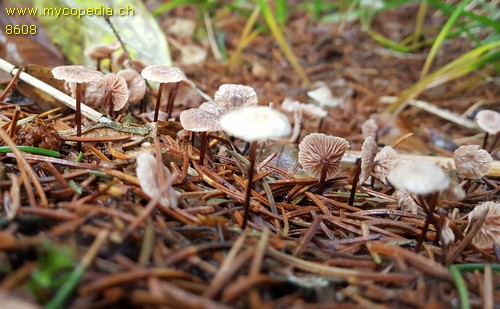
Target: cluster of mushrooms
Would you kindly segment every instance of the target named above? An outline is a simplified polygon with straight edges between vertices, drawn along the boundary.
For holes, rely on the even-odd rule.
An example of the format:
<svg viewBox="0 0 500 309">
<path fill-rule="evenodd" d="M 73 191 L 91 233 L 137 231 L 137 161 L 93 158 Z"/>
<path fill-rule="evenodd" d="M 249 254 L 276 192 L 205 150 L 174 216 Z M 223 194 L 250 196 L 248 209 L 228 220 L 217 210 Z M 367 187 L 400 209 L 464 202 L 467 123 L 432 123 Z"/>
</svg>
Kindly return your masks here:
<svg viewBox="0 0 500 309">
<path fill-rule="evenodd" d="M 486 149 L 489 136 L 493 138 L 490 149 L 494 148 L 499 136 L 500 114 L 494 111 L 485 110 L 478 113 L 476 120 L 479 126 L 487 132 L 482 149 L 479 145 L 460 146 L 454 153 L 454 167 L 442 167 L 430 161 L 406 161 L 401 159 L 396 150 L 389 146 L 379 149 L 377 141 L 378 129 L 376 122 L 371 118 L 361 126 L 365 137 L 353 182 L 352 193 L 356 192 L 358 185 L 392 187 L 396 189 L 395 196 L 401 209 L 416 213 L 420 208 L 425 213 L 426 220 L 414 250 L 420 250 L 430 224 L 434 225 L 437 232 L 436 243 L 440 243 L 444 248 L 454 241 L 454 235 L 449 226 L 450 219 L 445 212 L 436 210 L 442 200 L 457 201 L 464 199 L 466 190 L 472 185 L 471 180 L 485 176 L 491 167 L 492 158 Z M 202 104 L 197 108 L 185 110 L 180 114 L 180 122 L 184 130 L 198 134 L 200 141 L 198 165 L 206 164 L 209 132 L 223 132 L 233 139 L 239 139 L 247 143 L 244 152 L 248 154 L 247 182 L 244 203 L 244 217 L 242 228 L 246 227 L 249 216 L 258 143 L 270 140 L 294 142 L 300 139 L 300 125 L 316 131 L 321 131 L 322 119 L 328 114 L 324 109 L 315 105 L 286 100 L 281 105 L 282 110 L 293 114 L 295 125 L 293 131 L 287 116 L 270 106 L 259 106 L 256 92 L 251 86 L 232 84 L 222 84 L 216 92 L 213 99 Z M 75 119 L 77 136 L 81 136 L 81 105 L 83 96 L 88 106 L 105 106 L 109 115 L 124 109 L 126 105 L 142 101 L 146 91 L 146 80 L 159 83 L 153 122 L 157 122 L 163 88 L 168 85 L 170 90 L 167 102 L 166 119 L 170 119 L 177 90 L 186 77 L 179 68 L 162 65 L 145 66 L 140 74 L 133 69 L 103 75 L 100 71 L 77 65 L 70 65 L 52 69 L 54 77 L 68 82 L 76 101 L 76 112 Z M 317 133 L 311 133 L 302 138 L 298 146 L 298 162 L 305 172 L 318 180 L 316 194 L 324 194 L 326 181 L 338 175 L 343 157 L 350 143 L 344 138 Z M 479 248 L 491 247 L 492 242 L 500 240 L 500 203 L 488 202 L 476 207 L 469 215 L 470 222 L 485 211 L 490 212 L 485 227 L 491 220 L 497 224 L 480 230 L 472 242 Z M 153 175 L 150 171 L 158 168 L 152 155 L 148 153 L 138 156 L 137 173 Z M 176 191 L 170 187 L 169 199 L 159 200 L 161 204 L 177 207 Z M 177 175 L 162 167 L 162 172 L 171 184 Z M 107 51 L 92 57 L 99 63 L 101 59 L 110 57 L 111 52 Z M 159 184 L 155 190 L 143 190 L 151 196 L 157 195 Z M 147 176 L 143 184 L 159 181 Z M 78 151 L 82 148 L 79 142 Z"/>
</svg>

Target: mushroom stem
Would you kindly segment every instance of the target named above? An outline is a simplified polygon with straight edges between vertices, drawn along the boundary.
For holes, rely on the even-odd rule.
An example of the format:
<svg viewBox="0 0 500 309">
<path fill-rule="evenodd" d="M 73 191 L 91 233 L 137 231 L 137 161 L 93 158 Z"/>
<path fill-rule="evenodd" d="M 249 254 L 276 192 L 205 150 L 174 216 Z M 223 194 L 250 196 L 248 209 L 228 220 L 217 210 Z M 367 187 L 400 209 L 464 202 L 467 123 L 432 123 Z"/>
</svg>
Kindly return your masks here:
<svg viewBox="0 0 500 309">
<path fill-rule="evenodd" d="M 321 195 L 322 195 L 324 190 L 325 184 L 326 175 L 328 168 L 328 161 L 322 158 L 321 161 L 322 166 L 321 169 L 321 173 L 319 182 L 318 187 L 318 194 Z"/>
<path fill-rule="evenodd" d="M 203 165 L 206 151 L 207 147 L 207 132 L 200 132 L 201 143 L 200 148 L 199 166 Z"/>
<path fill-rule="evenodd" d="M 487 142 L 489 137 L 489 133 L 487 132 L 485 132 L 485 137 L 484 135 L 482 147 L 484 149 L 486 149 L 487 145 Z"/>
<path fill-rule="evenodd" d="M 77 137 L 81 137 L 81 85 L 80 83 L 76 83 L 76 110 L 75 119 L 77 132 L 76 133 Z M 77 151 L 80 152 L 82 148 L 81 141 L 77 141 Z"/>
<path fill-rule="evenodd" d="M 112 91 L 110 91 L 109 89 L 105 91 L 106 103 L 108 107 L 108 115 L 111 117 L 113 117 L 113 109 L 114 111 L 112 100 Z"/>
<path fill-rule="evenodd" d="M 494 138 L 492 143 L 489 148 L 490 149 L 487 149 L 490 154 L 493 153 L 493 152 L 498 141 L 500 137 L 500 135 L 498 132 L 496 135 L 495 133 L 495 138 Z M 485 147 L 484 149 L 486 149 Z"/>
<path fill-rule="evenodd" d="M 359 178 L 361 171 L 361 160 L 359 157 L 356 161 L 356 166 L 353 180 L 352 187 L 348 203 L 349 206 L 353 206 L 355 195 Z"/>
<path fill-rule="evenodd" d="M 435 226 L 437 231 L 437 235 L 439 235 L 439 231 L 438 224 L 436 224 L 434 218 L 433 219 L 434 211 L 435 207 L 437 203 L 439 195 L 439 192 L 436 192 L 431 195 L 429 199 L 429 204 L 422 196 L 418 196 L 420 206 L 423 208 L 426 213 L 426 219 L 422 228 L 421 234 L 420 234 L 415 248 L 415 252 L 419 252 L 428 230 L 428 228 L 431 222 L 432 221 Z M 438 237 L 440 236 L 435 236 Z"/>
<path fill-rule="evenodd" d="M 160 105 L 161 98 L 164 85 L 164 83 L 160 83 L 157 95 L 157 99 L 155 107 L 154 120 L 153 122 L 157 122 L 158 121 L 158 117 Z"/>
<path fill-rule="evenodd" d="M 171 89 L 169 93 L 167 107 L 167 120 L 171 118 L 172 111 L 173 109 L 173 105 L 180 83 L 178 82 L 179 83 L 175 83 L 173 87 Z"/>
<path fill-rule="evenodd" d="M 244 217 L 242 227 L 243 231 L 245 229 L 248 221 L 250 208 L 250 203 L 251 191 L 253 187 L 253 180 L 254 170 L 255 160 L 256 154 L 257 142 L 253 141 L 251 144 L 250 149 L 250 154 L 249 158 L 250 162 L 248 173 L 248 183 L 246 189 L 245 197 L 244 212 Z"/>
</svg>

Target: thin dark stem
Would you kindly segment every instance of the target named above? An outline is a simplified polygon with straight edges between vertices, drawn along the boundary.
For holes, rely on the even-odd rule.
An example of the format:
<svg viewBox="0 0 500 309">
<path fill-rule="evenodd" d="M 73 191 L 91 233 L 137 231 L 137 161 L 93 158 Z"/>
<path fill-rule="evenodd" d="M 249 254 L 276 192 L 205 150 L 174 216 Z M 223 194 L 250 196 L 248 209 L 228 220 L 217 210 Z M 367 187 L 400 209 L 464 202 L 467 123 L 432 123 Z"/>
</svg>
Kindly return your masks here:
<svg viewBox="0 0 500 309">
<path fill-rule="evenodd" d="M 485 135 L 483 139 L 483 143 L 482 147 L 483 149 L 487 149 L 487 142 L 489 137 L 489 133 L 487 132 L 485 132 Z"/>
<path fill-rule="evenodd" d="M 250 203 L 251 191 L 253 187 L 253 179 L 255 162 L 257 143 L 255 141 L 251 143 L 250 150 L 250 158 L 249 156 L 250 163 L 248 173 L 248 183 L 246 189 L 245 197 L 244 212 L 244 217 L 242 227 L 242 229 L 245 229 L 249 218 L 250 207 Z"/>
<path fill-rule="evenodd" d="M 425 210 L 426 214 L 426 219 L 424 223 L 424 225 L 417 241 L 417 244 L 415 248 L 415 252 L 419 252 L 428 230 L 430 224 L 432 220 L 436 228 L 437 231 L 438 229 L 437 225 L 435 222 L 433 217 L 434 213 L 435 206 L 436 206 L 439 195 L 439 192 L 435 192 L 437 193 L 434 193 L 430 196 L 429 203 L 425 203 L 427 202 L 424 198 L 418 199 L 427 205 L 421 205 L 424 210 Z"/>
<path fill-rule="evenodd" d="M 168 99 L 167 110 L 167 120 L 171 118 L 171 116 L 173 109 L 173 104 L 175 100 L 176 95 L 180 84 L 180 82 L 176 83 L 175 83 L 173 87 L 171 89 L 169 93 Z"/>
<path fill-rule="evenodd" d="M 164 85 L 164 83 L 160 83 L 157 95 L 157 99 L 155 107 L 154 120 L 153 122 L 157 122 L 158 121 L 158 117 L 160 105 L 161 98 Z"/>
<path fill-rule="evenodd" d="M 203 165 L 206 151 L 207 149 L 207 132 L 200 132 L 201 143 L 200 148 L 199 166 Z"/>
<path fill-rule="evenodd" d="M 23 67 L 19 67 L 18 70 L 7 86 L 0 95 L 0 101 L 3 101 L 8 94 L 13 88 L 16 84 L 16 83 L 19 78 L 19 76 L 24 69 Z"/>
<path fill-rule="evenodd" d="M 77 137 L 81 137 L 81 85 L 80 83 L 76 83 L 76 110 L 75 119 L 77 130 Z M 81 141 L 77 141 L 77 152 L 80 152 L 82 148 Z"/>
<path fill-rule="evenodd" d="M 98 58 L 96 62 L 97 62 L 96 69 L 97 71 L 101 71 L 101 64 L 102 58 Z"/>
<path fill-rule="evenodd" d="M 110 90 L 106 90 L 106 103 L 108 106 L 108 115 L 111 117 L 113 117 L 113 112 L 114 110 L 112 100 L 112 91 Z"/>
<path fill-rule="evenodd" d="M 348 205 L 353 206 L 354 202 L 355 195 L 360 174 L 361 170 L 361 159 L 359 158 L 357 159 L 356 160 L 356 166 L 353 180 L 352 187 L 348 203 Z"/>
<path fill-rule="evenodd" d="M 500 134 L 498 133 L 496 134 L 495 135 L 495 139 L 494 137 L 493 141 L 488 150 L 489 153 L 493 153 L 493 149 L 494 150 L 497 143 L 500 137 Z"/>
<path fill-rule="evenodd" d="M 328 168 L 328 162 L 327 160 L 322 158 L 321 161 L 322 165 L 320 178 L 318 186 L 318 194 L 321 195 L 322 195 L 324 190 L 325 184 L 326 175 Z"/>
</svg>

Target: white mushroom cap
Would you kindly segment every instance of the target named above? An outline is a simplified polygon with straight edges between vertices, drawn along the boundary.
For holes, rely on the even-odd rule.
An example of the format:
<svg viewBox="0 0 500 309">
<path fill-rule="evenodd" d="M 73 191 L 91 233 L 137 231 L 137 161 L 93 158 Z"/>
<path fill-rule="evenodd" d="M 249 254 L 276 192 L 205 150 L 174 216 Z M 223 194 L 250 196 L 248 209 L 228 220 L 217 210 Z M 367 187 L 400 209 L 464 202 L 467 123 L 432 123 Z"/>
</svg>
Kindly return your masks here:
<svg viewBox="0 0 500 309">
<path fill-rule="evenodd" d="M 388 174 L 388 181 L 397 189 L 404 189 L 418 195 L 425 195 L 445 190 L 449 184 L 449 177 L 439 166 L 432 162 L 426 161 L 408 161 L 399 164 Z"/>
<path fill-rule="evenodd" d="M 215 93 L 214 98 L 215 102 L 223 113 L 235 109 L 244 107 L 257 106 L 258 102 L 257 95 L 255 91 L 252 87 L 244 85 L 236 84 L 222 84 Z"/>
<path fill-rule="evenodd" d="M 306 119 L 320 119 L 326 116 L 328 112 L 322 108 L 313 104 L 300 103 L 299 101 L 294 101 L 289 99 L 285 99 L 282 103 L 281 107 L 284 111 L 291 112 L 299 111 Z"/>
<path fill-rule="evenodd" d="M 372 136 L 368 136 L 365 140 L 362 146 L 361 155 L 361 171 L 359 179 L 359 183 L 363 184 L 370 176 L 373 170 L 375 164 L 374 161 L 378 149 L 377 144 Z"/>
<path fill-rule="evenodd" d="M 65 66 L 61 66 L 53 68 L 52 71 L 54 78 L 68 82 L 82 83 L 95 82 L 100 80 L 104 77 L 103 73 L 96 70 L 79 65 L 67 65 Z"/>
<path fill-rule="evenodd" d="M 364 121 L 361 127 L 363 137 L 366 138 L 369 136 L 376 138 L 379 128 L 377 122 L 374 118 L 367 119 L 369 120 Z"/>
<path fill-rule="evenodd" d="M 469 223 L 481 216 L 483 211 L 488 211 L 486 218 L 481 227 L 472 240 L 472 243 L 477 247 L 481 249 L 491 249 L 494 243 L 500 243 L 500 204 L 495 202 L 484 202 L 473 209 L 468 215 Z"/>
<path fill-rule="evenodd" d="M 150 65 L 143 69 L 141 73 L 144 78 L 151 81 L 162 83 L 176 83 L 180 82 L 186 78 L 183 72 L 178 68 L 165 65 L 158 64 L 156 65 Z"/>
<path fill-rule="evenodd" d="M 199 108 L 195 108 L 183 111 L 182 111 L 180 115 L 180 120 L 182 127 L 186 130 L 196 132 L 206 132 L 221 131 L 222 129 L 220 124 L 218 115 L 208 112 Z"/>
<path fill-rule="evenodd" d="M 374 166 L 372 175 L 386 185 L 387 185 L 387 177 L 392 170 L 400 163 L 400 158 L 396 151 L 390 146 L 384 146 L 377 154 L 374 159 Z"/>
<path fill-rule="evenodd" d="M 242 139 L 248 142 L 259 141 L 265 140 L 271 138 L 283 137 L 288 136 L 291 132 L 291 126 L 286 116 L 279 112 L 269 107 L 261 106 L 255 106 L 253 107 L 246 107 L 234 110 L 224 115 L 220 118 L 220 122 L 223 129 L 229 134 Z"/>
<path fill-rule="evenodd" d="M 486 150 L 482 149 L 477 145 L 470 145 L 466 146 L 461 146 L 453 152 L 453 158 L 457 172 L 459 176 L 470 179 L 475 178 L 480 178 L 486 175 L 490 171 L 493 160 L 491 156 Z"/>
<path fill-rule="evenodd" d="M 319 179 L 320 178 L 323 165 L 321 161 L 325 160 L 329 163 L 326 172 L 326 179 L 333 178 L 337 173 L 340 166 L 342 157 L 349 146 L 348 141 L 343 138 L 319 133 L 311 133 L 304 137 L 299 146 L 298 160 L 305 172 L 311 176 Z"/>
<path fill-rule="evenodd" d="M 477 113 L 477 114 L 475 118 L 476 122 L 480 128 L 489 133 L 490 134 L 494 135 L 500 132 L 500 113 L 493 110 L 482 110 Z"/>
</svg>

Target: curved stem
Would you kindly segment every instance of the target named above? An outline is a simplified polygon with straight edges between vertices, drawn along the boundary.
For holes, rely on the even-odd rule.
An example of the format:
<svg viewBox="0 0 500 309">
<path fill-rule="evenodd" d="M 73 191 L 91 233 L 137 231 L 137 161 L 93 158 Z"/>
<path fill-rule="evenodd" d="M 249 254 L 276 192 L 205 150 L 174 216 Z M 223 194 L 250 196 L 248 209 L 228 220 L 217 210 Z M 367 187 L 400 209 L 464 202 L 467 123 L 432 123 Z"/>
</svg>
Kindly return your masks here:
<svg viewBox="0 0 500 309">
<path fill-rule="evenodd" d="M 251 144 L 250 149 L 250 155 L 249 159 L 250 163 L 248 173 L 248 183 L 246 189 L 245 197 L 244 212 L 244 218 L 242 226 L 242 229 L 245 229 L 248 221 L 250 208 L 250 203 L 251 191 L 253 187 L 253 180 L 255 161 L 256 154 L 257 142 L 253 141 Z"/>
<path fill-rule="evenodd" d="M 199 165 L 203 165 L 206 151 L 207 147 L 207 132 L 200 132 L 200 136 L 201 140 L 200 150 Z"/>
<path fill-rule="evenodd" d="M 75 119 L 77 130 L 77 137 L 81 137 L 81 84 L 77 82 L 76 87 L 76 110 Z M 77 152 L 80 152 L 82 147 L 81 142 L 82 141 L 78 141 L 77 144 Z"/>
<path fill-rule="evenodd" d="M 321 195 L 322 195 L 324 190 L 325 184 L 326 175 L 328 167 L 328 161 L 322 158 L 321 161 L 322 165 L 320 178 L 318 186 L 318 194 Z"/>
<path fill-rule="evenodd" d="M 171 116 L 173 108 L 173 104 L 175 100 L 176 95 L 180 84 L 180 82 L 176 83 L 175 83 L 173 87 L 171 89 L 169 93 L 168 99 L 167 110 L 167 120 L 171 118 Z"/>
<path fill-rule="evenodd" d="M 439 195 L 439 192 L 434 192 L 431 196 L 427 205 L 419 205 L 425 210 L 426 214 L 426 219 L 422 228 L 421 234 L 419 236 L 416 247 L 415 248 L 415 252 L 419 252 L 428 230 L 428 228 L 431 222 L 432 221 L 435 226 L 437 231 L 436 230 L 437 235 L 439 235 L 439 228 L 435 222 L 434 217 L 433 219 L 434 211 L 435 207 L 437 203 Z M 422 204 L 426 204 L 427 200 L 423 198 L 418 199 L 424 203 Z"/>
<path fill-rule="evenodd" d="M 153 122 L 157 122 L 158 121 L 158 117 L 160 105 L 161 98 L 163 89 L 164 83 L 160 83 L 157 95 L 157 99 L 155 107 L 154 120 Z"/>
</svg>

